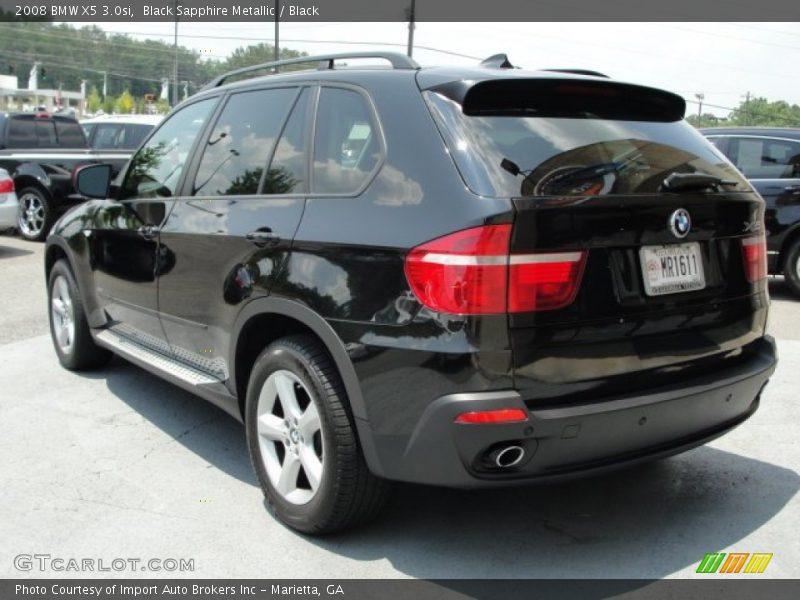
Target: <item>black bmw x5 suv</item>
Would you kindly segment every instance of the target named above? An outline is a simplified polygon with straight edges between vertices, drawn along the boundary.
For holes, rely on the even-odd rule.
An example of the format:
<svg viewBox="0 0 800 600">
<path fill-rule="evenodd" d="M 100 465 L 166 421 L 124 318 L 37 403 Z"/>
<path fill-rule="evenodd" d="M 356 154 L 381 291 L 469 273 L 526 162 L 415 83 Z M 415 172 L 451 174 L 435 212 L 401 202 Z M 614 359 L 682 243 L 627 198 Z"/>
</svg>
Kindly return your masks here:
<svg viewBox="0 0 800 600">
<path fill-rule="evenodd" d="M 474 68 L 421 68 L 401 54 L 369 54 L 392 68 L 338 68 L 338 61 L 364 55 L 303 58 L 319 69 L 252 78 L 273 63 L 227 74 L 178 107 L 152 134 L 113 184 L 104 165 L 88 166 L 75 175 L 80 193 L 95 198 L 62 217 L 47 242 L 46 259 L 52 335 L 58 359 L 69 370 L 99 367 L 115 353 L 214 403 L 245 423 L 253 464 L 267 499 L 281 520 L 299 530 L 320 534 L 353 526 L 378 512 L 391 480 L 457 487 L 494 486 L 575 476 L 672 455 L 720 436 L 752 415 L 776 362 L 775 344 L 765 333 L 768 306 L 762 200 L 725 157 L 683 120 L 685 102 L 677 95 L 584 72 L 511 70 L 501 56 Z"/>
</svg>

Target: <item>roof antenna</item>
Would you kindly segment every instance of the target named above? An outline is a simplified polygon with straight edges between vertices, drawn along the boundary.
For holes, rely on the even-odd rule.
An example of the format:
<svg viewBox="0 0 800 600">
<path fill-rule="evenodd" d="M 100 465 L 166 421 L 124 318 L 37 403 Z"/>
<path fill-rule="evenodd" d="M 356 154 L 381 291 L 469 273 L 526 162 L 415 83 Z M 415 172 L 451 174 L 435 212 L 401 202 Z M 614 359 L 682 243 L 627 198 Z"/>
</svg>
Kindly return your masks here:
<svg viewBox="0 0 800 600">
<path fill-rule="evenodd" d="M 500 53 L 491 56 L 481 62 L 480 66 L 487 68 L 494 68 L 509 69 L 516 68 L 510 62 L 506 54 Z"/>
</svg>

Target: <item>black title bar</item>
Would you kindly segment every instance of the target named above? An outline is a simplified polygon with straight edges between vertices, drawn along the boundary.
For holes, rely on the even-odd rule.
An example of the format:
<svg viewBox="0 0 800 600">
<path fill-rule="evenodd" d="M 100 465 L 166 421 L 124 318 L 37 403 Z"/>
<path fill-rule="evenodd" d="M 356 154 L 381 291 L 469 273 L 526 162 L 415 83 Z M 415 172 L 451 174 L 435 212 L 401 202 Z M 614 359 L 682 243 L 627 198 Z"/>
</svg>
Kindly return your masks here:
<svg viewBox="0 0 800 600">
<path fill-rule="evenodd" d="M 103 0 L 0 0 L 0 20 L 83 22 L 126 21 L 134 22 L 159 21 L 207 22 L 224 21 L 274 21 L 277 12 L 279 20 L 290 22 L 400 22 L 408 20 L 412 0 Z M 415 19 L 422 22 L 579 21 L 611 22 L 618 21 L 800 21 L 800 3 L 796 0 L 761 0 L 754 2 L 747 0 L 490 0 L 415 0 Z"/>
</svg>

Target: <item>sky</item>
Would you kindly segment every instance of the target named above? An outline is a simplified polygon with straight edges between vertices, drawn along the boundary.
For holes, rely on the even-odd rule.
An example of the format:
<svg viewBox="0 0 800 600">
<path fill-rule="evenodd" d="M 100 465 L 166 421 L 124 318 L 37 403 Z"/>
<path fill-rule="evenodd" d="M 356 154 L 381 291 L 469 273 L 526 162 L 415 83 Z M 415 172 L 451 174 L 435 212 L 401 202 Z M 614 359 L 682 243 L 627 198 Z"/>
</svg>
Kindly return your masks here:
<svg viewBox="0 0 800 600">
<path fill-rule="evenodd" d="M 501 23 L 442 23 L 418 22 L 416 26 L 414 58 L 422 65 L 469 65 L 493 54 L 504 52 L 515 66 L 532 69 L 545 68 L 581 68 L 601 71 L 616 79 L 659 87 L 678 93 L 691 102 L 686 114 L 698 111 L 696 94 L 704 94 L 704 111 L 724 117 L 729 111 L 719 107 L 736 107 L 749 91 L 752 96 L 800 104 L 800 86 L 797 75 L 800 58 L 800 23 Z M 311 54 L 379 49 L 405 52 L 408 33 L 407 23 L 280 23 L 280 45 Z M 223 58 L 239 46 L 274 41 L 274 23 L 227 23 L 179 23 L 179 44 L 201 52 L 210 59 Z M 137 39 L 160 39 L 172 43 L 174 23 L 98 23 L 109 32 L 126 33 Z"/>
</svg>

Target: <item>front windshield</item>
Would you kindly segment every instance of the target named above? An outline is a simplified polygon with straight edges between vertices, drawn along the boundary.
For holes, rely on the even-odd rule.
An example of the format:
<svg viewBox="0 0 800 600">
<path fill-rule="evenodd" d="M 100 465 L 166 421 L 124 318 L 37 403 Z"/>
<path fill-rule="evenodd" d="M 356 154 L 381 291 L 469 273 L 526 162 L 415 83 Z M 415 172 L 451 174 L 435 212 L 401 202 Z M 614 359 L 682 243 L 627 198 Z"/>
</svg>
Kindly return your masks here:
<svg viewBox="0 0 800 600">
<path fill-rule="evenodd" d="M 615 195 L 657 193 L 666 177 L 673 173 L 704 173 L 739 184 L 733 189 L 748 190 L 748 186 L 734 166 L 700 134 L 684 121 L 670 122 L 631 121 L 590 118 L 565 118 L 522 116 L 465 116 L 458 103 L 434 92 L 425 92 L 427 102 L 468 187 L 477 194 L 494 197 Z"/>
</svg>

